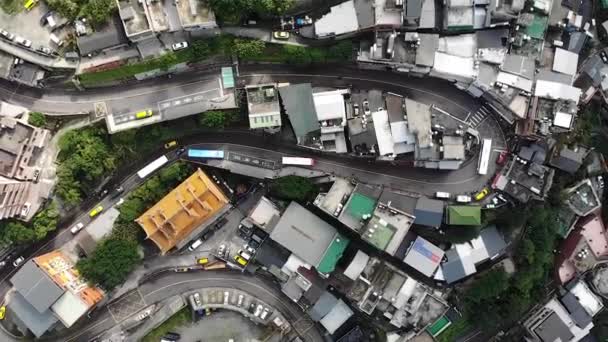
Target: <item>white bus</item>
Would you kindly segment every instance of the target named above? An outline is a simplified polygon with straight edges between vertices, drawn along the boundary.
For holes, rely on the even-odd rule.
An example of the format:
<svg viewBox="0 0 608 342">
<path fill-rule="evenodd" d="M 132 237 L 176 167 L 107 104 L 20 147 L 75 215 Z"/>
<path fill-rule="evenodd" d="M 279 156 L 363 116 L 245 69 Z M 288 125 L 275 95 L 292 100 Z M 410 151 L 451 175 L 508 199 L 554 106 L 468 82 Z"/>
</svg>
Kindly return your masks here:
<svg viewBox="0 0 608 342">
<path fill-rule="evenodd" d="M 488 170 L 489 161 L 491 154 L 492 144 L 492 140 L 490 139 L 483 139 L 482 144 L 478 167 L 478 173 L 481 175 L 486 175 Z"/>
<path fill-rule="evenodd" d="M 163 155 L 146 166 L 137 172 L 137 175 L 142 179 L 146 177 L 167 163 L 168 161 L 167 157 Z"/>
<path fill-rule="evenodd" d="M 309 166 L 313 166 L 315 162 L 314 159 L 310 158 L 294 157 L 283 157 L 282 160 L 282 164 L 285 165 L 292 165 Z"/>
</svg>

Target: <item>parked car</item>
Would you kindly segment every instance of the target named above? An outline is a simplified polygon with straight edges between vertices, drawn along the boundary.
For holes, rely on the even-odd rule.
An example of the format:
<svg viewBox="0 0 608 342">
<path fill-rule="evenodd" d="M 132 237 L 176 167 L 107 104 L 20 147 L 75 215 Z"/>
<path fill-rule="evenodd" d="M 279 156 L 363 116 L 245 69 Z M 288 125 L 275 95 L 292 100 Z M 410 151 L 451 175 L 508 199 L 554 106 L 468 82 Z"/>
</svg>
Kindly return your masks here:
<svg viewBox="0 0 608 342">
<path fill-rule="evenodd" d="M 353 104 L 353 115 L 355 116 L 359 116 L 360 112 L 359 104 L 358 103 L 354 103 L 356 104 Z"/>
<path fill-rule="evenodd" d="M 125 202 L 124 198 L 120 198 L 116 203 L 114 206 L 114 207 L 118 207 L 124 203 Z"/>
<path fill-rule="evenodd" d="M 40 24 L 41 26 L 45 26 L 47 23 L 47 18 L 53 15 L 53 11 L 47 11 L 40 19 Z"/>
<path fill-rule="evenodd" d="M 485 188 L 484 188 L 475 195 L 475 200 L 478 201 L 479 201 L 486 197 L 490 192 L 490 191 L 487 187 Z"/>
<path fill-rule="evenodd" d="M 247 261 L 239 255 L 235 255 L 234 258 L 235 261 L 242 266 L 246 266 L 247 265 Z"/>
<path fill-rule="evenodd" d="M 94 209 L 90 211 L 89 216 L 92 218 L 96 216 L 102 212 L 104 208 L 100 205 L 99 205 L 94 208 Z"/>
<path fill-rule="evenodd" d="M 191 244 L 191 245 L 188 249 L 189 251 L 193 251 L 199 247 L 203 242 L 203 240 L 199 238 Z"/>
<path fill-rule="evenodd" d="M 500 153 L 496 161 L 496 164 L 499 165 L 504 165 L 506 162 L 508 158 L 509 153 L 506 151 L 504 151 Z"/>
<path fill-rule="evenodd" d="M 0 307 L 0 320 L 3 320 L 5 318 L 6 312 L 6 305 L 5 307 L 4 305 Z"/>
<path fill-rule="evenodd" d="M 169 149 L 177 145 L 177 141 L 175 140 L 171 140 L 173 141 L 168 141 L 170 142 L 165 143 L 164 147 L 166 148 L 164 149 Z"/>
<path fill-rule="evenodd" d="M 50 48 L 42 46 L 40 46 L 35 50 L 46 55 L 52 55 L 53 52 Z"/>
<path fill-rule="evenodd" d="M 76 234 L 77 233 L 84 228 L 84 225 L 81 221 L 74 226 L 70 230 L 72 234 Z"/>
<path fill-rule="evenodd" d="M 20 216 L 25 218 L 28 214 L 30 210 L 31 206 L 31 203 L 29 202 L 25 202 L 21 210 L 20 215 Z"/>
<path fill-rule="evenodd" d="M 37 5 L 38 1 L 39 0 L 26 0 L 24 3 L 24 5 L 25 9 L 29 11 L 30 10 Z"/>
<path fill-rule="evenodd" d="M 189 46 L 188 43 L 189 42 L 183 41 L 185 42 L 175 43 L 172 46 L 173 51 L 178 51 L 184 49 L 185 49 Z"/>
<path fill-rule="evenodd" d="M 450 199 L 451 195 L 450 193 L 446 192 L 436 192 L 435 197 L 441 199 Z"/>
<path fill-rule="evenodd" d="M 13 41 L 15 39 L 16 35 L 5 30 L 1 30 L 0 33 L 1 36 L 10 41 Z"/>
<path fill-rule="evenodd" d="M 178 341 L 181 337 L 181 335 L 177 333 L 173 332 L 168 332 L 167 334 L 162 337 L 164 338 L 173 341 Z"/>
<path fill-rule="evenodd" d="M 277 31 L 273 32 L 273 37 L 276 39 L 282 40 L 286 40 L 289 39 L 290 35 L 290 33 L 285 31 Z"/>
<path fill-rule="evenodd" d="M 208 263 L 209 261 L 210 260 L 206 257 L 202 257 L 204 258 L 199 258 L 197 261 L 198 264 L 204 265 Z"/>
<path fill-rule="evenodd" d="M 31 41 L 19 36 L 18 35 L 15 39 L 15 42 L 25 47 L 30 48 L 32 44 L 32 42 Z"/>
<path fill-rule="evenodd" d="M 362 102 L 364 114 L 366 115 L 370 115 L 371 114 L 371 110 L 370 109 L 368 100 L 367 99 Z"/>
<path fill-rule="evenodd" d="M 13 266 L 16 267 L 17 267 L 24 262 L 25 258 L 22 256 L 18 257 L 13 263 Z"/>
<path fill-rule="evenodd" d="M 600 54 L 600 56 L 602 60 L 605 64 L 608 64 L 608 55 L 605 51 L 601 51 Z"/>
<path fill-rule="evenodd" d="M 471 202 L 471 197 L 467 195 L 459 195 L 456 197 L 456 201 L 460 203 L 467 203 Z"/>
<path fill-rule="evenodd" d="M 600 188 L 604 188 L 604 181 L 602 176 L 600 175 L 601 176 L 597 176 L 597 181 Z"/>
</svg>

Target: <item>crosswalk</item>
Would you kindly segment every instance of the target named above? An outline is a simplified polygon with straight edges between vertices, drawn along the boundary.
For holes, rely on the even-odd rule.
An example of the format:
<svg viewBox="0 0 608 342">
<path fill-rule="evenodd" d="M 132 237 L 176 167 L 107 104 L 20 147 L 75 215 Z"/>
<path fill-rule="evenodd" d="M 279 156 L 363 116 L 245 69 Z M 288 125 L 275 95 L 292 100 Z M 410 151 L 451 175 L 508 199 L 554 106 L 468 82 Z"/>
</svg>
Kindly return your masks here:
<svg viewBox="0 0 608 342">
<path fill-rule="evenodd" d="M 473 114 L 468 117 L 467 122 L 471 127 L 475 128 L 479 126 L 485 119 L 487 117 L 490 115 L 491 111 L 490 109 L 484 106 L 482 106 Z"/>
</svg>

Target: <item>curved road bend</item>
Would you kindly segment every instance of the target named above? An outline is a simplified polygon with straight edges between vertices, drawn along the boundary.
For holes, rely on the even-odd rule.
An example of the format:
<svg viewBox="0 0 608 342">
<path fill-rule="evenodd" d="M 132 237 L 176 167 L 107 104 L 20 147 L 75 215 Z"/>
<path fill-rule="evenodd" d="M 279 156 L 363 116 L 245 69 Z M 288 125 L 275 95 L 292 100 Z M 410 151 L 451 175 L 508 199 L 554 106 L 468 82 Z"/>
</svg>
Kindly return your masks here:
<svg viewBox="0 0 608 342">
<path fill-rule="evenodd" d="M 215 271 L 205 271 L 201 272 L 179 273 L 168 272 L 151 281 L 143 284 L 138 288 L 147 306 L 175 295 L 181 294 L 203 288 L 216 287 L 222 287 L 233 288 L 248 293 L 266 303 L 282 313 L 290 323 L 298 321 L 301 317 L 306 316 L 297 305 L 284 295 L 276 285 L 257 277 L 247 276 L 241 273 Z M 93 314 L 89 322 L 70 334 L 64 337 L 64 342 L 84 342 L 88 341 L 121 323 L 114 320 L 107 307 Z M 320 342 L 324 341 L 319 330 L 315 326 L 301 333 L 306 342 Z"/>
</svg>

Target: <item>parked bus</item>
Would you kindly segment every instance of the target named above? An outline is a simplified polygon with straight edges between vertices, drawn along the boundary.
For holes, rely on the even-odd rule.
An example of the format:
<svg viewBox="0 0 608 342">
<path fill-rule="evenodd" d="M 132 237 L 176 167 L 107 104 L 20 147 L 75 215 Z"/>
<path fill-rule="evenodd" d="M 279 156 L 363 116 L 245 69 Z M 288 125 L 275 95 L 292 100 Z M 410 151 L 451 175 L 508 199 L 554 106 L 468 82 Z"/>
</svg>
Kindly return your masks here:
<svg viewBox="0 0 608 342">
<path fill-rule="evenodd" d="M 163 155 L 146 166 L 137 172 L 137 175 L 142 179 L 146 177 L 167 163 L 168 163 L 168 161 L 167 157 Z"/>
<path fill-rule="evenodd" d="M 314 159 L 310 158 L 294 157 L 283 157 L 282 160 L 282 164 L 285 165 L 290 165 L 309 166 L 313 166 L 315 163 Z"/>
<path fill-rule="evenodd" d="M 492 140 L 490 139 L 483 139 L 482 144 L 478 167 L 478 173 L 481 175 L 486 175 L 488 170 L 489 161 L 491 153 L 492 145 Z"/>
<path fill-rule="evenodd" d="M 192 149 L 188 149 L 188 157 L 200 158 L 213 159 L 223 159 L 224 157 L 224 151 L 222 150 L 214 150 Z"/>
</svg>

